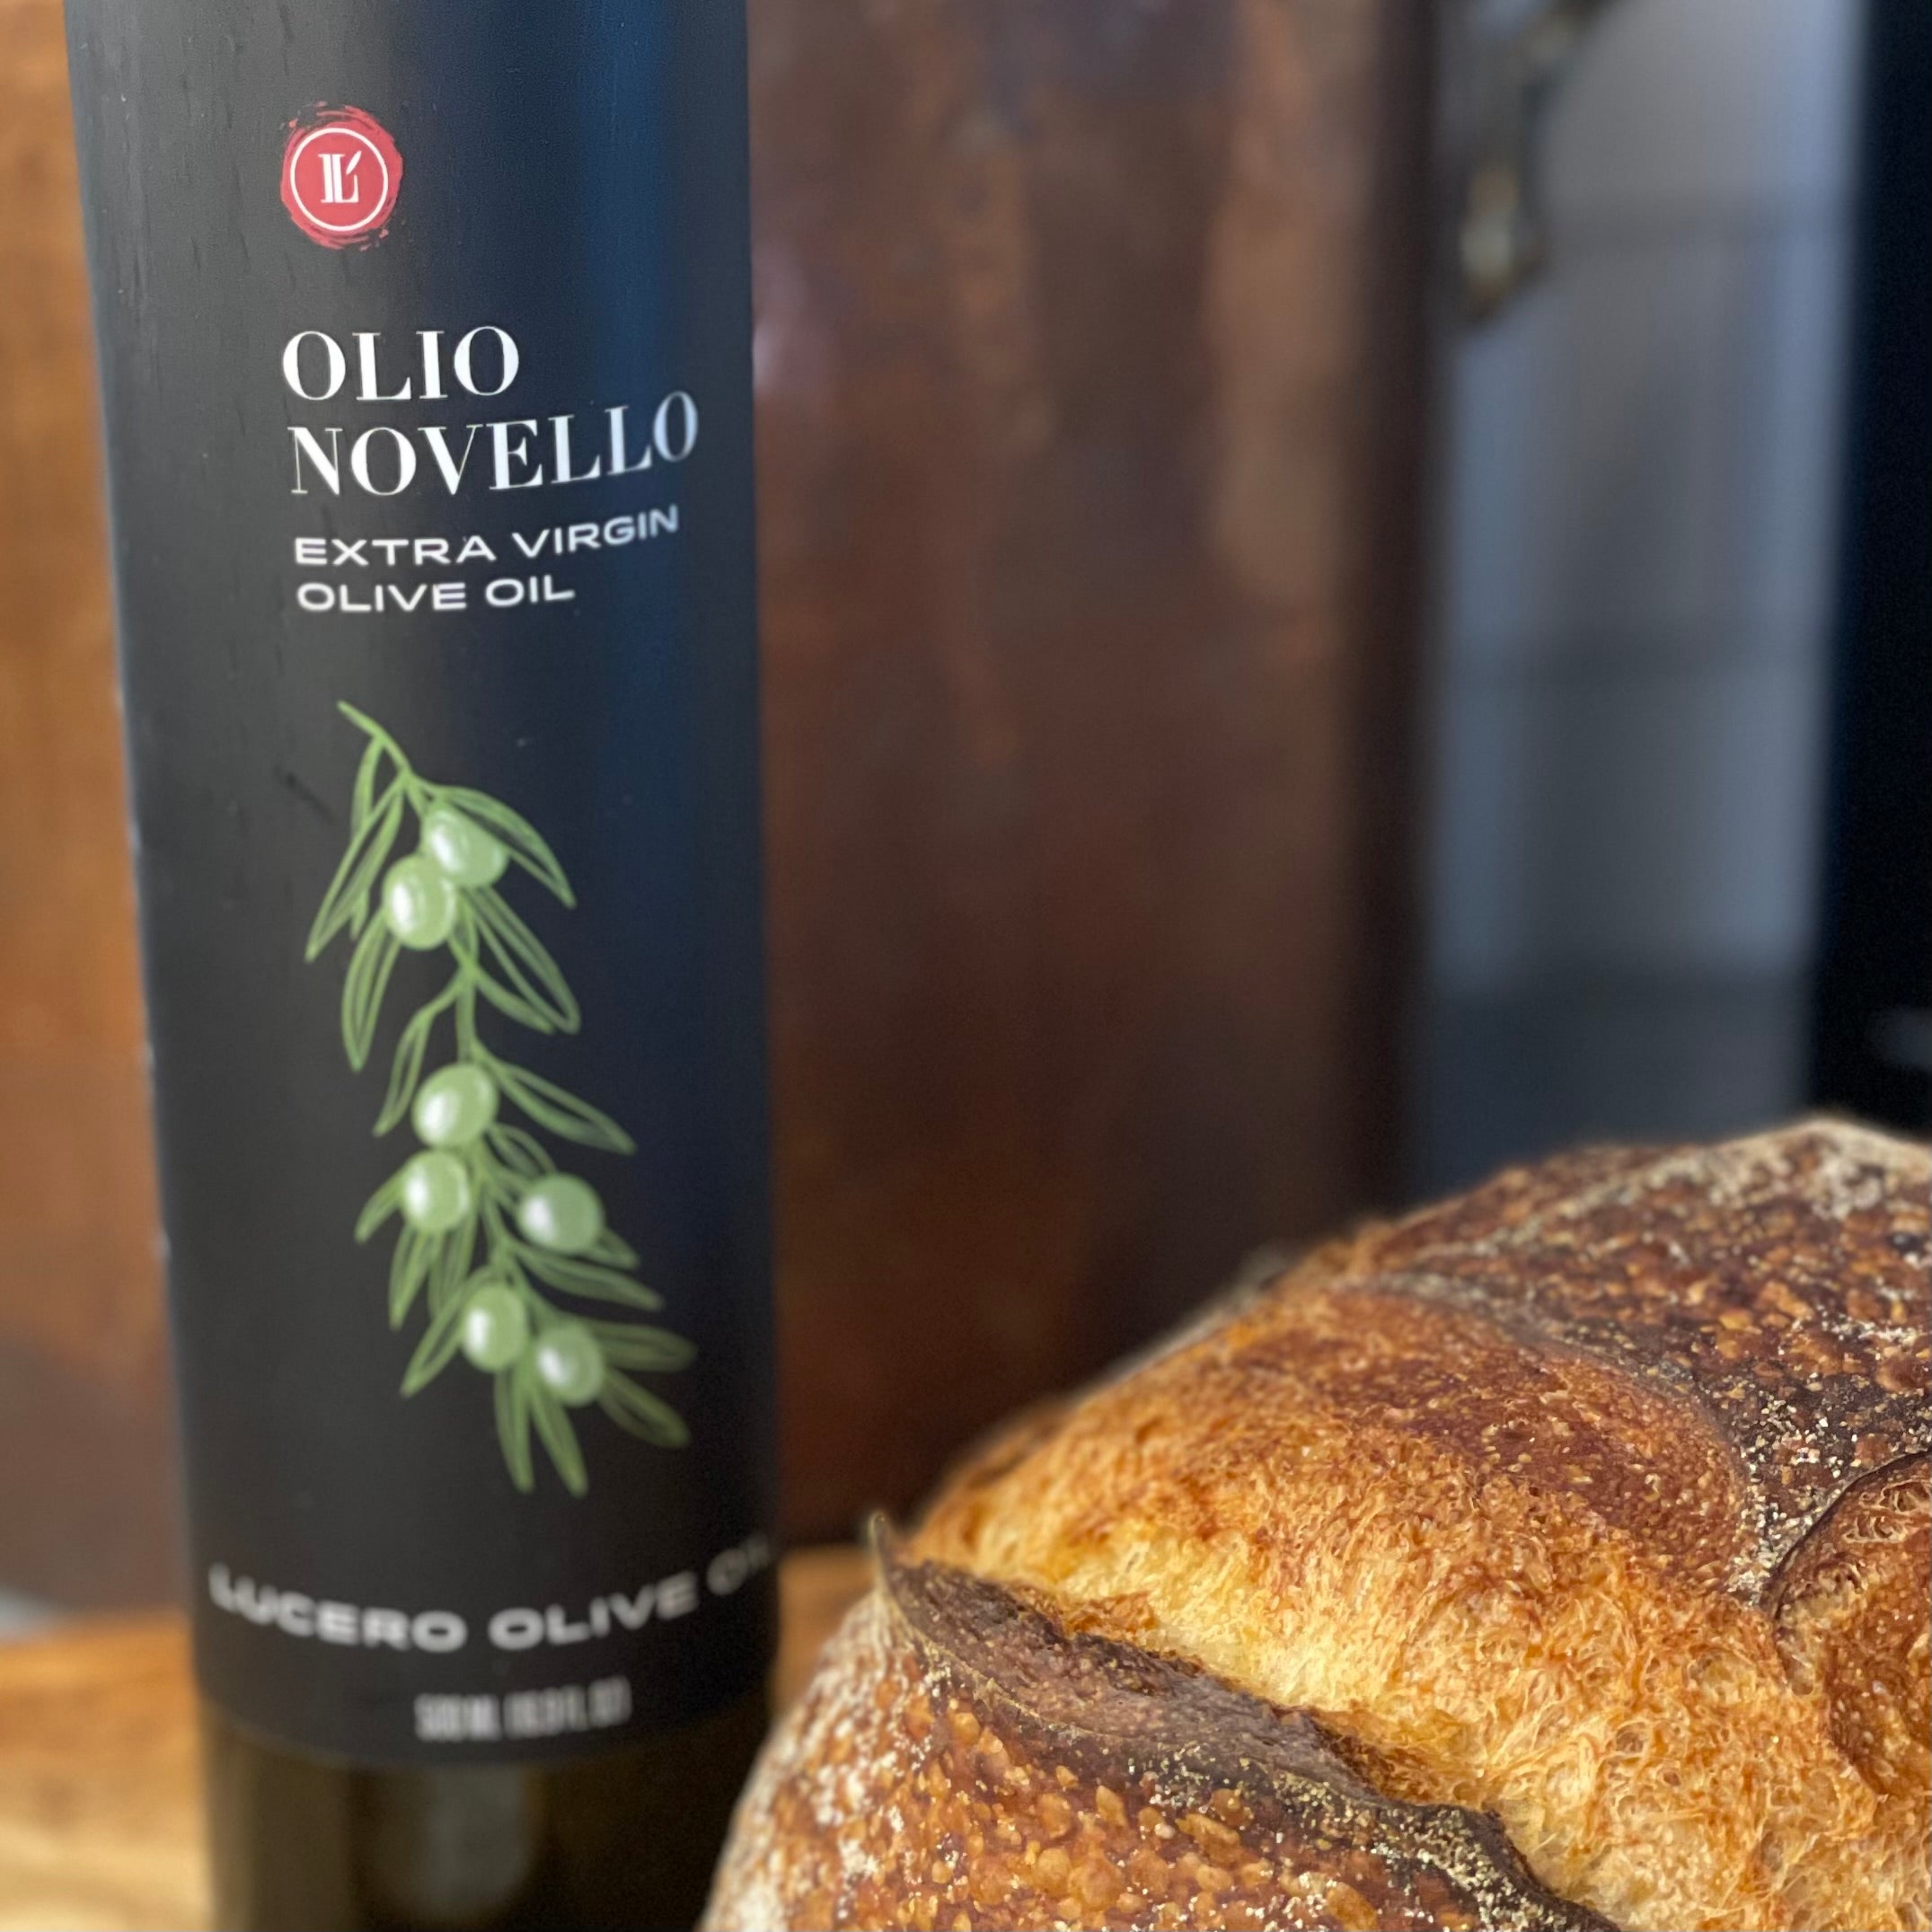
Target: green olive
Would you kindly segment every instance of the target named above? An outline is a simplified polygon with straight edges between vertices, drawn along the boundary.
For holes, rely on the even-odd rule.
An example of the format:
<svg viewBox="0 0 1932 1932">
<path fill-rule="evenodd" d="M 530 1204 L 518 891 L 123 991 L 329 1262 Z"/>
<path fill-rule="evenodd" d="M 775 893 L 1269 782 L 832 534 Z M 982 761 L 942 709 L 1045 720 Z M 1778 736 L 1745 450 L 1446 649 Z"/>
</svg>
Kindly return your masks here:
<svg viewBox="0 0 1932 1932">
<path fill-rule="evenodd" d="M 603 1202 L 590 1185 L 573 1175 L 551 1173 L 530 1185 L 516 1210 L 518 1226 L 526 1239 L 540 1247 L 564 1255 L 581 1254 L 594 1244 L 604 1227 Z"/>
<path fill-rule="evenodd" d="M 491 1282 L 477 1289 L 470 1297 L 462 1318 L 462 1351 L 471 1363 L 481 1370 L 495 1373 L 511 1366 L 524 1352 L 529 1338 L 529 1319 L 523 1302 L 510 1287 Z"/>
<path fill-rule="evenodd" d="M 595 1337 L 579 1323 L 566 1321 L 545 1329 L 535 1343 L 532 1356 L 537 1378 L 551 1393 L 569 1407 L 581 1407 L 595 1399 L 604 1384 L 604 1364 L 603 1350 Z"/>
<path fill-rule="evenodd" d="M 467 1167 L 454 1154 L 435 1150 L 417 1154 L 405 1165 L 401 1177 L 401 1208 L 405 1220 L 419 1231 L 434 1234 L 445 1232 L 458 1224 L 471 1213 L 474 1204 L 474 1187 Z"/>
<path fill-rule="evenodd" d="M 446 876 L 428 859 L 415 854 L 397 861 L 388 871 L 383 887 L 383 915 L 392 932 L 403 946 L 417 950 L 431 949 L 446 942 L 454 926 L 459 906 L 458 893 Z"/>
<path fill-rule="evenodd" d="M 499 840 L 451 807 L 438 805 L 427 813 L 422 824 L 422 848 L 444 874 L 457 885 L 474 887 L 493 884 L 503 873 L 508 862 L 508 851 Z"/>
<path fill-rule="evenodd" d="M 438 1149 L 472 1144 L 492 1124 L 498 1112 L 498 1094 L 496 1082 L 484 1068 L 468 1063 L 442 1068 L 421 1085 L 412 1107 L 412 1122 L 423 1142 Z"/>
</svg>

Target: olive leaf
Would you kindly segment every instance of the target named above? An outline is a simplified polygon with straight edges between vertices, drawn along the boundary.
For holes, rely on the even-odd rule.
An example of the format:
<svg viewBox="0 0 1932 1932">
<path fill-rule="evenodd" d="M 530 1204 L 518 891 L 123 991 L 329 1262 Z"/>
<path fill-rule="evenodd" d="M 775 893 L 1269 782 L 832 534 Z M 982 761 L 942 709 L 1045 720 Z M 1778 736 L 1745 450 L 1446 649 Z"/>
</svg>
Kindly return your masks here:
<svg viewBox="0 0 1932 1932">
<path fill-rule="evenodd" d="M 499 1443 L 515 1486 L 526 1494 L 534 1488 L 534 1479 L 529 1440 L 530 1409 L 529 1397 L 521 1374 L 514 1370 L 496 1376 L 495 1409 Z"/>
<path fill-rule="evenodd" d="M 400 1390 L 404 1397 L 413 1396 L 429 1384 L 454 1359 L 461 1345 L 465 1302 L 454 1299 L 433 1315 L 409 1363 Z"/>
<path fill-rule="evenodd" d="M 313 963 L 345 927 L 361 936 L 367 913 L 369 895 L 380 875 L 401 825 L 406 806 L 400 780 L 392 784 L 378 805 L 370 808 L 357 825 L 348 847 L 313 922 L 305 949 L 305 959 Z"/>
<path fill-rule="evenodd" d="M 545 1078 L 492 1057 L 489 1066 L 504 1093 L 535 1123 L 562 1138 L 623 1155 L 635 1151 L 635 1142 L 611 1117 Z"/>
<path fill-rule="evenodd" d="M 580 1025 L 580 1009 L 550 952 L 492 887 L 483 886 L 469 895 L 476 917 L 476 933 L 498 970 L 498 975 L 520 1000 L 541 1013 L 557 1031 L 574 1034 Z"/>
<path fill-rule="evenodd" d="M 359 1215 L 355 1230 L 355 1239 L 359 1243 L 366 1242 L 399 1207 L 401 1196 L 401 1176 L 400 1171 L 380 1186 L 366 1204 Z"/>
<path fill-rule="evenodd" d="M 392 1258 L 389 1289 L 389 1310 L 392 1328 L 400 1328 L 415 1299 L 428 1276 L 445 1239 L 439 1235 L 427 1235 L 413 1227 L 406 1226 L 398 1239 Z"/>
<path fill-rule="evenodd" d="M 444 998 L 421 1008 L 409 1021 L 398 1041 L 384 1106 L 373 1130 L 377 1136 L 385 1135 L 407 1114 L 419 1082 L 428 1045 L 437 1020 L 447 1002 Z"/>
<path fill-rule="evenodd" d="M 432 1313 L 441 1313 L 447 1306 L 464 1300 L 470 1284 L 477 1231 L 476 1218 L 473 1213 L 466 1217 L 446 1235 L 429 1277 L 429 1298 Z"/>
<path fill-rule="evenodd" d="M 600 1342 L 606 1362 L 615 1368 L 666 1372 L 687 1367 L 696 1354 L 692 1344 L 684 1338 L 662 1328 L 641 1324 L 595 1321 L 588 1325 Z"/>
<path fill-rule="evenodd" d="M 514 1172 L 526 1179 L 534 1179 L 555 1170 L 555 1162 L 543 1144 L 532 1135 L 510 1124 L 498 1123 L 489 1129 L 486 1137 L 490 1147 Z"/>
<path fill-rule="evenodd" d="M 640 1258 L 638 1253 L 606 1226 L 586 1252 L 583 1258 L 602 1263 L 611 1267 L 624 1271 L 633 1270 L 640 1266 Z"/>
<path fill-rule="evenodd" d="M 508 987 L 483 964 L 472 932 L 465 931 L 452 939 L 452 948 L 469 981 L 479 993 L 502 1014 L 535 1032 L 549 1035 L 558 1030 L 553 1020 L 545 1011 Z"/>
<path fill-rule="evenodd" d="M 372 739 L 359 764 L 352 793 L 350 824 L 352 834 L 360 832 L 368 820 L 375 795 L 375 788 L 386 749 L 380 739 Z"/>
<path fill-rule="evenodd" d="M 388 989 L 403 948 L 446 948 L 454 969 L 445 985 L 405 1019 L 396 1037 L 375 1132 L 383 1135 L 410 1116 L 425 1083 L 467 1068 L 463 1081 L 447 1083 L 421 1130 L 431 1145 L 387 1178 L 359 1210 L 354 1238 L 365 1243 L 401 1211 L 388 1267 L 389 1319 L 400 1329 L 422 1302 L 428 1316 L 403 1372 L 401 1394 L 414 1397 L 439 1378 L 475 1334 L 478 1366 L 489 1362 L 498 1439 L 512 1484 L 524 1494 L 535 1488 L 533 1430 L 569 1493 L 586 1495 L 589 1474 L 569 1405 L 539 1374 L 534 1338 L 560 1326 L 573 1328 L 602 1375 L 597 1401 L 617 1426 L 661 1448 L 684 1447 L 689 1433 L 675 1409 L 632 1378 L 685 1369 L 696 1353 L 685 1338 L 623 1313 L 594 1319 L 580 1305 L 655 1312 L 662 1299 L 640 1278 L 638 1253 L 606 1226 L 578 1253 L 523 1236 L 524 1195 L 559 1172 L 544 1134 L 614 1157 L 635 1153 L 635 1143 L 616 1120 L 545 1076 L 498 1057 L 478 1032 L 490 1011 L 543 1037 L 577 1032 L 581 1010 L 554 957 L 507 898 L 429 826 L 431 814 L 457 814 L 472 826 L 468 849 L 490 858 L 489 839 L 567 907 L 576 901 L 555 853 L 522 816 L 483 792 L 428 781 L 376 721 L 344 703 L 340 710 L 367 738 L 351 785 L 348 844 L 316 913 L 306 947 L 312 961 L 344 931 L 353 941 L 341 992 L 341 1029 L 346 1058 L 360 1072 L 373 1054 Z M 506 1368 L 490 1335 L 518 1337 L 498 1321 L 504 1299 L 527 1320 L 531 1344 Z M 411 891 L 384 898 L 385 871 L 414 818 Z M 444 1013 L 453 1018 L 454 1063 L 432 1071 L 429 1052 Z M 530 1127 L 492 1117 L 498 1096 L 518 1109 Z M 439 909 L 422 884 L 424 866 L 442 898 Z M 472 1305 L 483 1315 L 480 1330 L 465 1323 Z M 473 1300 L 486 1285 L 496 1291 L 487 1304 Z"/>
<path fill-rule="evenodd" d="M 519 1243 L 517 1258 L 523 1269 L 554 1289 L 585 1298 L 612 1301 L 655 1312 L 663 1307 L 662 1298 L 646 1285 L 629 1275 L 572 1257 L 561 1256 Z"/>
<path fill-rule="evenodd" d="M 631 1433 L 666 1449 L 687 1446 L 690 1432 L 682 1419 L 670 1406 L 614 1371 L 606 1374 L 598 1404 L 615 1423 Z"/>
<path fill-rule="evenodd" d="M 369 1058 L 384 996 L 401 950 L 400 942 L 385 922 L 378 922 L 367 926 L 358 940 L 345 979 L 341 1007 L 341 1021 L 345 1048 L 351 1066 L 359 1072 Z"/>
<path fill-rule="evenodd" d="M 570 1494 L 580 1496 L 587 1492 L 587 1474 L 576 1434 L 563 1405 L 540 1386 L 533 1386 L 530 1390 L 532 1414 L 538 1434 Z"/>
<path fill-rule="evenodd" d="M 442 789 L 441 799 L 468 816 L 478 821 L 503 842 L 512 859 L 538 879 L 567 907 L 575 907 L 575 896 L 563 869 L 547 843 L 520 815 L 490 796 L 464 788 L 448 787 Z"/>
</svg>

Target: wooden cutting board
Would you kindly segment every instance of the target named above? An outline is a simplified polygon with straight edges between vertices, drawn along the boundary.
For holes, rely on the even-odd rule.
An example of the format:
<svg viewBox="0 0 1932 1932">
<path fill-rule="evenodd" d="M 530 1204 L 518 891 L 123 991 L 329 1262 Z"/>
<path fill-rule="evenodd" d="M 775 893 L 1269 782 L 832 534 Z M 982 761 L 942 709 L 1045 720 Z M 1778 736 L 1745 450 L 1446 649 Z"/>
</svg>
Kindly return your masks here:
<svg viewBox="0 0 1932 1932">
<path fill-rule="evenodd" d="M 177 1616 L 88 1623 L 50 1637 L 0 1648 L 0 1932 L 187 1932 L 207 1922 L 196 1760 L 194 1697 L 189 1675 L 185 1625 Z M 856 1549 L 841 1547 L 796 1552 L 782 1571 L 783 1639 L 775 1687 L 781 1706 L 798 1694 L 825 1639 L 869 1579 L 868 1560 Z"/>
</svg>

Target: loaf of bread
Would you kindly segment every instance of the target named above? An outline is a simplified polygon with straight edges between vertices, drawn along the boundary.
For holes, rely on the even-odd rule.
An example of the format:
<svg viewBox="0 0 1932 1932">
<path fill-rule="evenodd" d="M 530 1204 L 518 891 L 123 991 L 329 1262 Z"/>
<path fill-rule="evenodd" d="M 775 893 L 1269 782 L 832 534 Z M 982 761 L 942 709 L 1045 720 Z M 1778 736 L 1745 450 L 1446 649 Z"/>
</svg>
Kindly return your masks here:
<svg viewBox="0 0 1932 1932">
<path fill-rule="evenodd" d="M 1357 1234 L 1251 1282 L 1171 1345 L 1058 1411 L 1021 1421 L 953 1479 L 909 1539 L 881 1537 L 878 1584 L 829 1646 L 809 1691 L 774 1736 L 743 1800 L 706 1922 L 716 1932 L 957 1927 L 1845 1928 L 1925 1928 L 1928 1912 L 1928 1155 L 1917 1145 L 1828 1122 L 1707 1149 L 1589 1151 L 1508 1173 L 1466 1197 Z"/>
</svg>

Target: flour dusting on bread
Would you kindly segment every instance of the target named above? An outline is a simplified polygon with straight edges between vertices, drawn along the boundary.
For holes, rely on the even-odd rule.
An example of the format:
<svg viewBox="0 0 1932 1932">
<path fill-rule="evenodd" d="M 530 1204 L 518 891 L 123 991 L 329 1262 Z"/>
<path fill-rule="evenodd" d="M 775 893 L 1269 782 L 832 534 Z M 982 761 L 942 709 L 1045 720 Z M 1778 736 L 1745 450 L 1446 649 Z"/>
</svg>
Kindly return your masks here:
<svg viewBox="0 0 1932 1932">
<path fill-rule="evenodd" d="M 1150 1795 L 1116 1836 L 1102 1813 L 1065 1874 L 1020 1791 L 934 1763 L 916 1728 L 960 1691 L 882 1592 L 860 1612 L 766 1761 L 726 1863 L 719 1897 L 773 1925 L 1443 1926 L 1500 1923 L 1443 1864 L 1410 1863 L 1427 1818 L 1489 1819 L 1522 1876 L 1511 1910 L 1631 1928 L 1875 1932 L 1928 1925 L 1931 1526 L 1927 1473 L 1932 1162 L 1922 1147 L 1827 1121 L 1705 1150 L 1592 1150 L 1506 1174 L 1468 1195 L 1327 1246 L 1173 1345 L 1007 1438 L 941 1492 L 906 1560 L 994 1591 L 1060 1635 L 1049 1644 L 1017 1612 L 991 1636 L 964 1715 L 983 1727 L 1045 1654 L 1063 1677 L 1091 1633 L 1116 1666 L 1189 1672 L 1324 1742 L 1335 1817 L 1266 1856 L 1243 1840 L 1248 1882 L 1160 1857 L 1191 1751 L 1142 1737 L 1130 1765 Z M 1376 1825 L 1361 1844 L 1341 1827 L 1349 1776 L 1366 1779 Z M 947 1796 L 877 1805 L 906 1778 L 944 1780 Z M 1108 1788 L 1090 1739 L 1059 1769 Z M 1133 1725 L 1111 1690 L 1108 1724 Z"/>
</svg>

